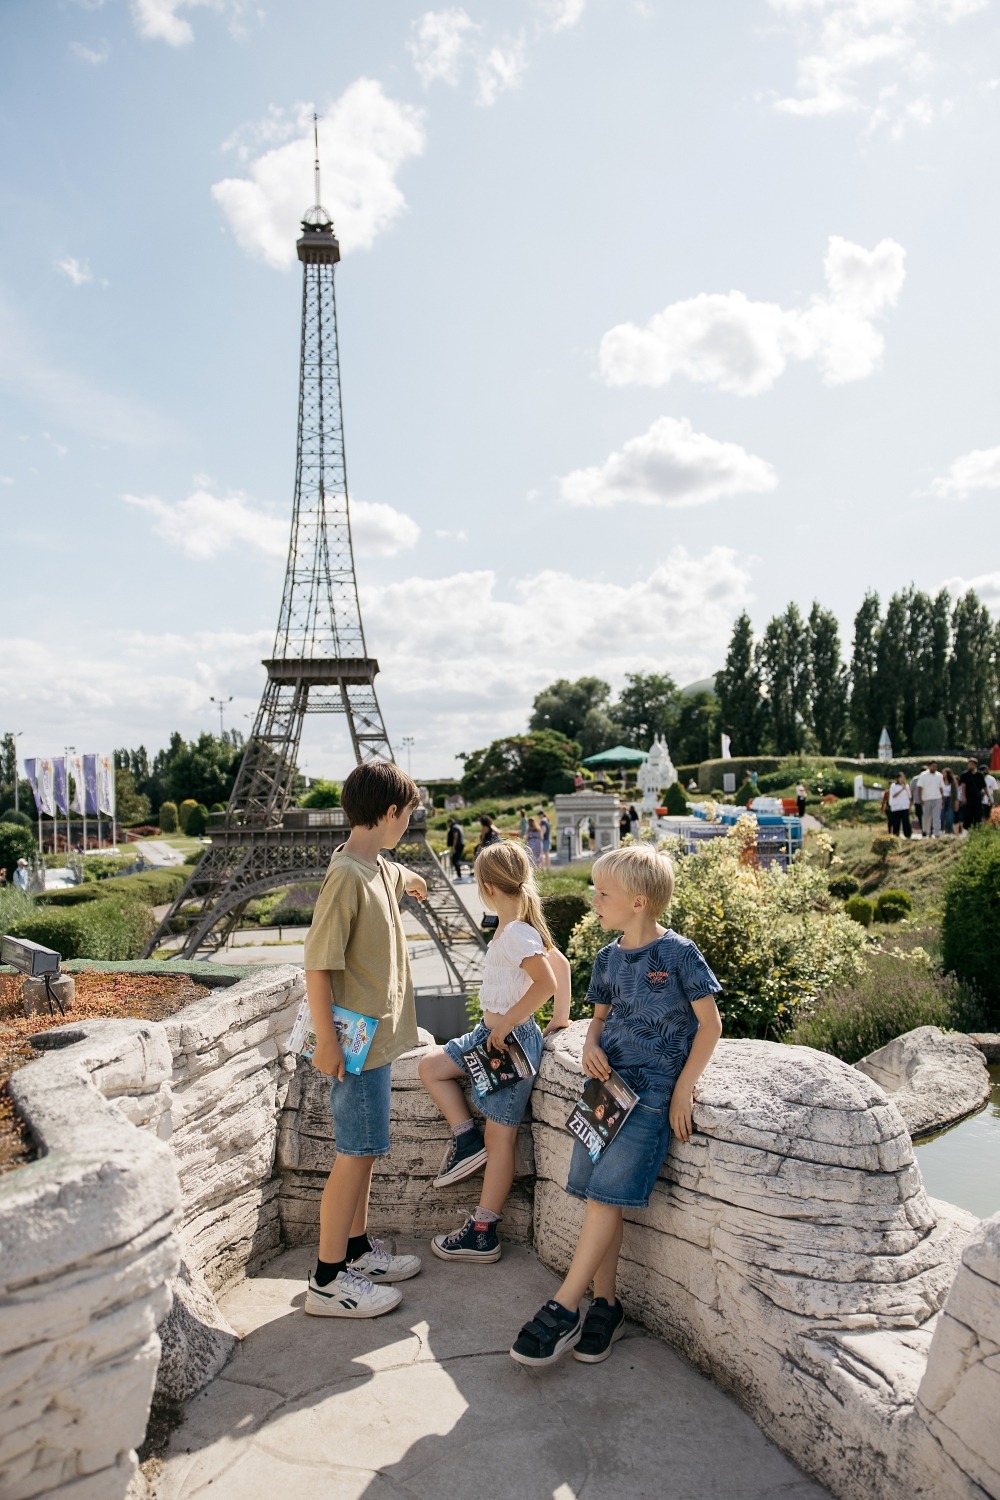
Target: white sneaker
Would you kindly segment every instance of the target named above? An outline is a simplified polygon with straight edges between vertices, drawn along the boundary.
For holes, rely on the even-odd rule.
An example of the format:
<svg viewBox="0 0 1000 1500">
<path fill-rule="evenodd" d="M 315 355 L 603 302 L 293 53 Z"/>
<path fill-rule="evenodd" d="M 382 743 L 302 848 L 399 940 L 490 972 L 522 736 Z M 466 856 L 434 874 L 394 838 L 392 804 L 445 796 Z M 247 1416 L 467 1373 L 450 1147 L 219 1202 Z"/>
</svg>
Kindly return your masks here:
<svg viewBox="0 0 1000 1500">
<path fill-rule="evenodd" d="M 393 1283 L 403 1281 L 416 1275 L 421 1269 L 421 1259 L 414 1254 L 400 1255 L 391 1254 L 383 1241 L 370 1236 L 371 1249 L 349 1264 L 349 1269 L 368 1278 L 374 1283 Z"/>
<path fill-rule="evenodd" d="M 375 1317 L 392 1310 L 402 1301 L 402 1295 L 396 1288 L 377 1286 L 350 1267 L 322 1288 L 317 1284 L 314 1273 L 310 1274 L 304 1309 L 307 1314 L 331 1317 L 366 1318 Z"/>
</svg>

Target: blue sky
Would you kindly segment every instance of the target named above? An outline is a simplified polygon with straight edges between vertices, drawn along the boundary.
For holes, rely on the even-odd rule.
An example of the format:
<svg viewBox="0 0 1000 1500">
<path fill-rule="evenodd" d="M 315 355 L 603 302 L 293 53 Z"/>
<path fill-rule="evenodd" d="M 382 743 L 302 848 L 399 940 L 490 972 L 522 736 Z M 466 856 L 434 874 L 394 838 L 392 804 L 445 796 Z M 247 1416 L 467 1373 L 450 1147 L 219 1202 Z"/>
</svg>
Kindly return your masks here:
<svg viewBox="0 0 1000 1500">
<path fill-rule="evenodd" d="M 0 636 L 0 701 L 26 755 L 147 743 L 219 724 L 209 698 L 234 696 L 227 721 L 245 729 L 258 700 L 280 600 L 294 461 L 300 284 L 294 249 L 298 218 L 312 202 L 310 111 L 320 112 L 324 189 L 345 256 L 337 273 L 348 463 L 364 617 L 390 737 L 412 736 L 415 774 L 450 774 L 456 753 L 523 726 L 534 693 L 555 676 L 665 669 L 684 683 L 721 666 L 733 618 L 745 605 L 759 628 L 791 598 L 832 606 L 846 634 L 865 589 L 974 584 L 1000 610 L 996 506 L 1000 466 L 996 163 L 1000 85 L 998 0 L 507 0 L 443 7 L 337 0 L 6 0 L 0 8 L 0 391 L 0 481 L 6 585 Z M 309 774 L 343 774 L 350 764 L 344 726 L 324 717 L 310 726 L 303 754 Z"/>
</svg>

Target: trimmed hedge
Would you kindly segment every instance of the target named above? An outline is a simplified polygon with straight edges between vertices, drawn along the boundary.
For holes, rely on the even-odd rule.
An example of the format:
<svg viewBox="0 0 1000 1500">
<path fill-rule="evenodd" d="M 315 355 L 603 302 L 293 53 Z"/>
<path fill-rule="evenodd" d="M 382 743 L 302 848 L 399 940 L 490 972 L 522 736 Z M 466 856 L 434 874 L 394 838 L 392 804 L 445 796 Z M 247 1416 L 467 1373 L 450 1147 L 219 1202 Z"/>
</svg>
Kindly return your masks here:
<svg viewBox="0 0 1000 1500">
<path fill-rule="evenodd" d="M 98 960 L 126 960 L 138 958 L 155 927 L 155 920 L 149 908 L 136 901 L 99 900 L 76 908 L 58 910 L 39 905 L 31 915 L 16 921 L 9 929 L 12 935 L 34 941 L 58 951 L 63 958 L 84 958 Z"/>
<path fill-rule="evenodd" d="M 590 902 L 584 895 L 573 892 L 560 892 L 542 897 L 542 909 L 554 942 L 557 948 L 565 952 L 571 934 L 576 925 L 590 911 Z"/>
<path fill-rule="evenodd" d="M 829 881 L 828 888 L 831 895 L 838 899 L 847 900 L 860 891 L 860 884 L 857 878 L 850 874 L 846 874 Z"/>
<path fill-rule="evenodd" d="M 845 904 L 845 911 L 848 916 L 864 928 L 868 928 L 874 919 L 876 908 L 875 903 L 863 895 L 854 895 L 849 898 Z"/>
<path fill-rule="evenodd" d="M 894 923 L 909 917 L 912 912 L 913 904 L 910 896 L 906 891 L 898 889 L 889 889 L 881 892 L 876 899 L 875 920 L 884 923 Z"/>
<path fill-rule="evenodd" d="M 173 900 L 180 892 L 190 875 L 190 869 L 183 867 L 143 871 L 130 875 L 49 892 L 39 900 L 45 905 L 72 907 L 108 899 L 133 899 L 152 906 L 165 904 Z"/>
<path fill-rule="evenodd" d="M 703 792 L 721 791 L 723 786 L 723 775 L 730 773 L 735 774 L 737 789 L 747 773 L 756 770 L 759 774 L 776 771 L 783 763 L 783 757 L 762 755 L 762 756 L 726 760 L 718 759 L 707 760 L 700 763 L 697 775 L 699 790 Z"/>
<path fill-rule="evenodd" d="M 991 1026 L 1000 1024 L 1000 829 L 985 825 L 971 833 L 963 842 L 962 850 L 945 888 L 941 942 L 944 967 L 975 987 L 981 993 L 989 1009 Z"/>
</svg>

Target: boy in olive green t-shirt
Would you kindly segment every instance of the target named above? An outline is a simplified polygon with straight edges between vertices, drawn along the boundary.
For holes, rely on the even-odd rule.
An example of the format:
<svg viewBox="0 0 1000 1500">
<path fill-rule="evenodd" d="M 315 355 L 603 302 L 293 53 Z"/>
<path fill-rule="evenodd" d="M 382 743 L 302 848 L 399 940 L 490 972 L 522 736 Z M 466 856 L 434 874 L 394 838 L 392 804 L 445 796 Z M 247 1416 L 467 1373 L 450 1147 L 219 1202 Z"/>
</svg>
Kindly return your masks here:
<svg viewBox="0 0 1000 1500">
<path fill-rule="evenodd" d="M 316 1039 L 312 1065 L 332 1078 L 331 1103 L 337 1155 L 321 1200 L 319 1257 L 306 1293 L 305 1312 L 319 1316 L 370 1317 L 392 1310 L 402 1299 L 393 1283 L 407 1279 L 421 1270 L 418 1256 L 391 1256 L 381 1242 L 367 1235 L 368 1200 L 375 1158 L 388 1154 L 391 1062 L 418 1042 L 409 958 L 397 902 L 405 892 L 423 901 L 427 887 L 422 877 L 385 860 L 379 851 L 396 847 L 419 800 L 416 785 L 391 762 L 375 760 L 356 767 L 344 782 L 340 800 L 352 828 L 347 842 L 332 857 L 305 945 L 306 988 Z M 331 1014 L 334 1003 L 376 1018 L 379 1023 L 361 1074 L 348 1073 Z"/>
</svg>

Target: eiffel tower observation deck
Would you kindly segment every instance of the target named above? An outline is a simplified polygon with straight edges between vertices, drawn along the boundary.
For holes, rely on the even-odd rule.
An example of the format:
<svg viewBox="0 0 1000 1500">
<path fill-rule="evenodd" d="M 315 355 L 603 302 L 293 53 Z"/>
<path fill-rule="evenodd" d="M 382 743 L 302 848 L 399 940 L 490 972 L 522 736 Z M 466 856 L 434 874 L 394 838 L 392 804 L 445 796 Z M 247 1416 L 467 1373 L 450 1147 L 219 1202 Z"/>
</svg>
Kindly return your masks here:
<svg viewBox="0 0 1000 1500">
<path fill-rule="evenodd" d="M 260 703 L 226 812 L 209 820 L 210 845 L 147 946 L 146 955 L 192 958 L 223 946 L 250 899 L 295 881 L 323 878 L 332 853 L 346 839 L 349 827 L 341 810 L 302 809 L 291 806 L 301 738 L 307 713 L 344 715 L 356 761 L 394 757 L 374 685 L 380 664 L 369 652 L 361 617 L 352 543 L 346 469 L 334 273 L 341 254 L 332 219 L 320 203 L 318 150 L 315 206 L 304 216 L 297 248 L 303 279 L 296 469 L 287 566 L 273 652 L 263 663 L 267 675 Z M 463 993 L 477 982 L 485 946 L 480 931 L 455 892 L 426 838 L 426 812 L 418 808 L 394 859 L 420 871 L 429 886 L 425 904 L 405 900 L 435 942 L 447 972 L 446 992 Z"/>
</svg>

